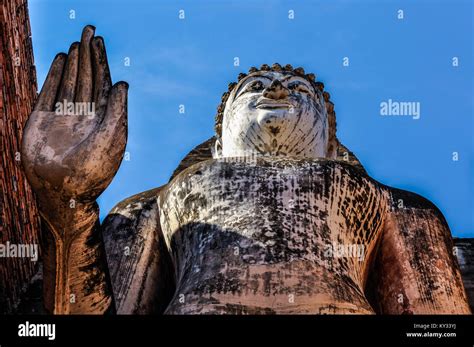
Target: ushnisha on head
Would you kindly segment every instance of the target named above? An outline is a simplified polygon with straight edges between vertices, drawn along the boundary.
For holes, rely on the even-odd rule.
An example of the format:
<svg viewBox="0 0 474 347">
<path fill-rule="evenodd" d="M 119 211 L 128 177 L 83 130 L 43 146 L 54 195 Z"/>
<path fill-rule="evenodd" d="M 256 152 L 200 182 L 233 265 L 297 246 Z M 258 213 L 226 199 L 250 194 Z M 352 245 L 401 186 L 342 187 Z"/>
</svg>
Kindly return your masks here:
<svg viewBox="0 0 474 347">
<path fill-rule="evenodd" d="M 216 117 L 215 127 L 217 138 L 214 154 L 216 158 L 226 157 L 259 156 L 277 156 L 303 158 L 331 158 L 335 156 L 336 130 L 334 106 L 329 100 L 329 93 L 324 92 L 324 85 L 320 82 L 315 82 L 315 74 L 306 74 L 303 68 L 294 68 L 290 65 L 282 66 L 278 64 L 270 66 L 263 64 L 260 69 L 251 68 L 248 74 L 240 74 L 237 83 L 230 83 L 228 92 L 224 93 Z"/>
</svg>

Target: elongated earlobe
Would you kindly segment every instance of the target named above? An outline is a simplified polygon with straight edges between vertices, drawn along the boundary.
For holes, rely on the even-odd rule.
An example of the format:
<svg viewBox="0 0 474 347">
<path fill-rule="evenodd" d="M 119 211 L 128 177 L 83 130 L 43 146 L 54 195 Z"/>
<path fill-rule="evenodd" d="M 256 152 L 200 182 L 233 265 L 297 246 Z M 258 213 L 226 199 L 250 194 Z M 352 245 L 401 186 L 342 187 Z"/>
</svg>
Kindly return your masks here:
<svg viewBox="0 0 474 347">
<path fill-rule="evenodd" d="M 215 144 L 212 150 L 212 155 L 214 159 L 217 159 L 222 157 L 222 145 L 220 139 L 216 139 Z"/>
</svg>

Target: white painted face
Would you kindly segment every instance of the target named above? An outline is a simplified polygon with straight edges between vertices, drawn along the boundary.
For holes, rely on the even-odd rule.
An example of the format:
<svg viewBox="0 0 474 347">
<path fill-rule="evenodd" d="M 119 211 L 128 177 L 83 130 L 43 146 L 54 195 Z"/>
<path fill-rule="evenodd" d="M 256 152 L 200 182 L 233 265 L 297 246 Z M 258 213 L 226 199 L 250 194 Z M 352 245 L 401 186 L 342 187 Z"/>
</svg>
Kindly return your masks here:
<svg viewBox="0 0 474 347">
<path fill-rule="evenodd" d="M 302 77 L 286 72 L 261 71 L 252 74 L 241 80 L 233 90 L 226 104 L 223 120 L 221 142 L 216 143 L 216 157 L 238 157 L 252 155 L 286 156 L 304 158 L 312 158 L 325 157 L 327 151 L 328 135 L 327 111 L 321 91 L 316 91 L 309 81 Z"/>
</svg>

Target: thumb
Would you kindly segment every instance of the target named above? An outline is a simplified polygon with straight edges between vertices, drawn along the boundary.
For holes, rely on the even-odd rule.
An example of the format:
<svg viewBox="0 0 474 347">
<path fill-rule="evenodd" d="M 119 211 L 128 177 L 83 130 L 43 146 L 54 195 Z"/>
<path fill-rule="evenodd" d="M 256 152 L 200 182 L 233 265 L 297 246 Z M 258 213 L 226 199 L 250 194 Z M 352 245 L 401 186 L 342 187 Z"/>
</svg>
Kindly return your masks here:
<svg viewBox="0 0 474 347">
<path fill-rule="evenodd" d="M 90 189 L 100 191 L 106 188 L 114 176 L 119 167 L 123 157 L 127 140 L 127 105 L 128 83 L 124 82 L 117 82 L 111 89 L 108 99 L 106 112 L 104 117 L 93 132 L 89 136 L 80 146 L 78 150 L 78 157 L 83 159 L 83 166 L 86 172 L 93 173 L 102 179 L 96 181 L 96 187 L 90 187 Z"/>
</svg>

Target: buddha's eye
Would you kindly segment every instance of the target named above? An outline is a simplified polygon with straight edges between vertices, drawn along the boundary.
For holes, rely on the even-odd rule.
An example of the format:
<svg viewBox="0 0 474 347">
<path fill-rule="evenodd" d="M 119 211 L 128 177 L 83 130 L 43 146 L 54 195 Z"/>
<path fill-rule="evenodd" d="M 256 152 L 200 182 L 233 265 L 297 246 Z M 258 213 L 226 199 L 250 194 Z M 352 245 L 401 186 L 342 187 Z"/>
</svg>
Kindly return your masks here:
<svg viewBox="0 0 474 347">
<path fill-rule="evenodd" d="M 264 89 L 264 85 L 263 85 L 262 81 L 257 80 L 250 83 L 249 84 L 246 89 L 246 91 L 255 92 L 261 91 Z"/>
<path fill-rule="evenodd" d="M 309 90 L 304 84 L 300 83 L 290 83 L 288 86 L 288 88 L 289 90 L 298 92 L 307 93 L 309 94 L 310 92 Z"/>
<path fill-rule="evenodd" d="M 241 95 L 248 92 L 253 93 L 262 91 L 264 89 L 264 85 L 262 81 L 258 80 L 253 80 L 255 81 L 250 82 L 246 85 L 243 88 L 239 93 L 239 95 Z"/>
</svg>

